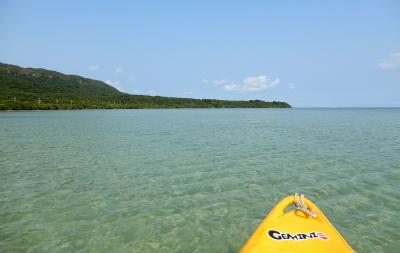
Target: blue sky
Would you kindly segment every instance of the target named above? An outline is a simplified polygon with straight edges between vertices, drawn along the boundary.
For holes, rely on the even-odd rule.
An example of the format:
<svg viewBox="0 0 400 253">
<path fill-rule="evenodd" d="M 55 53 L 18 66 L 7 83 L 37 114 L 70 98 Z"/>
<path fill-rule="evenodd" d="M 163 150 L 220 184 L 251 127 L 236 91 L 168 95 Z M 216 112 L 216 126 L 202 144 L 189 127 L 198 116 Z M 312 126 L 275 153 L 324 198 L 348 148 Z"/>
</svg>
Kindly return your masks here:
<svg viewBox="0 0 400 253">
<path fill-rule="evenodd" d="M 166 96 L 229 99 L 254 99 L 286 101 L 298 107 L 400 106 L 400 1 L 78 1 L 17 1 L 1 0 L 0 5 L 0 62 L 20 65 L 26 67 L 40 67 L 102 80 L 128 93 L 151 94 Z"/>
</svg>

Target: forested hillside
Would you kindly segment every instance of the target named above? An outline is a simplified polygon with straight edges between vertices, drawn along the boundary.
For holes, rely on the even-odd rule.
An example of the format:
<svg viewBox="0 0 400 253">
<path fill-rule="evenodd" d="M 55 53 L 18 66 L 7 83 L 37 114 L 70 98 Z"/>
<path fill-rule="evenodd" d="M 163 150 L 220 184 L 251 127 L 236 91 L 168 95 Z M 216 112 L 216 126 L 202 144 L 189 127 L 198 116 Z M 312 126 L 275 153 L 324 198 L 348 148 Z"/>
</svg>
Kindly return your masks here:
<svg viewBox="0 0 400 253">
<path fill-rule="evenodd" d="M 241 101 L 235 101 L 208 99 L 177 98 L 156 96 L 134 95 L 123 93 L 111 86 L 103 82 L 74 75 L 67 75 L 54 71 L 44 69 L 28 68 L 24 68 L 14 65 L 4 64 L 0 63 L 0 110 L 21 110 L 44 109 L 110 109 L 125 108 L 129 109 L 150 108 L 290 108 L 290 105 L 285 102 L 268 102 L 259 100 Z"/>
</svg>

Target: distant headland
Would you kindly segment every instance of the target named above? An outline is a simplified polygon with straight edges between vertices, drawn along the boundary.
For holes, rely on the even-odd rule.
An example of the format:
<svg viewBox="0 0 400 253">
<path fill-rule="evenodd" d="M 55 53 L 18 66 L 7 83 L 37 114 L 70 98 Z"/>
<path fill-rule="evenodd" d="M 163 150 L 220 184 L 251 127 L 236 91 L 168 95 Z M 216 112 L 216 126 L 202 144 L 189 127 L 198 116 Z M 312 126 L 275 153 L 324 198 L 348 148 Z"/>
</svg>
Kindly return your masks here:
<svg viewBox="0 0 400 253">
<path fill-rule="evenodd" d="M 117 89 L 103 82 L 75 75 L 67 75 L 54 71 L 38 68 L 24 68 L 14 65 L 0 63 L 0 110 L 36 110 L 79 109 L 133 109 L 156 108 L 292 108 L 289 104 L 285 102 L 276 101 L 270 102 L 259 100 L 251 100 L 247 101 L 233 100 L 201 99 L 168 97 L 141 95 L 132 95 L 118 91 Z"/>
</svg>

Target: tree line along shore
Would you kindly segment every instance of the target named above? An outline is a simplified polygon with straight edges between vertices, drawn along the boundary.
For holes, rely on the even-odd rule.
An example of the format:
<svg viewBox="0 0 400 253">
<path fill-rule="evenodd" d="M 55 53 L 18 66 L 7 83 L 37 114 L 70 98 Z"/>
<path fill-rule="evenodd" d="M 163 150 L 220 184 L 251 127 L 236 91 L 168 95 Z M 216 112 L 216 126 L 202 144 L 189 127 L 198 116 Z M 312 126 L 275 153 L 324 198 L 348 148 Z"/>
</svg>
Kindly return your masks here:
<svg viewBox="0 0 400 253">
<path fill-rule="evenodd" d="M 0 63 L 0 110 L 39 110 L 76 109 L 133 109 L 156 108 L 292 108 L 287 102 L 273 101 L 271 102 L 259 100 L 226 100 L 183 98 L 141 95 L 132 95 L 125 93 L 119 91 L 113 87 L 103 82 L 74 75 L 67 75 L 54 71 L 44 69 L 28 68 L 24 68 L 14 65 Z"/>
</svg>

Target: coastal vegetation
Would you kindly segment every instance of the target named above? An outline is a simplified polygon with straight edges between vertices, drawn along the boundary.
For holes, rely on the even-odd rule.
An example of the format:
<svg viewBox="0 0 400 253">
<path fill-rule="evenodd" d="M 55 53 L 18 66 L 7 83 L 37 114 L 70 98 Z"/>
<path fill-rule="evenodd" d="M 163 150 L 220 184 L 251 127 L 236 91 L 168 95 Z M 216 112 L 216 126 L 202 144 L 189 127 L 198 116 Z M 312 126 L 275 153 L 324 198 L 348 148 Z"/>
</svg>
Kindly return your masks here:
<svg viewBox="0 0 400 253">
<path fill-rule="evenodd" d="M 132 95 L 118 91 L 117 89 L 103 82 L 74 75 L 67 75 L 54 71 L 37 68 L 24 68 L 14 65 L 0 63 L 0 110 L 34 110 L 38 109 L 45 110 L 70 109 L 130 109 L 153 108 L 288 108 L 292 107 L 286 102 L 274 101 L 270 102 L 259 100 L 251 100 L 247 101 L 233 100 L 201 99 L 168 97 L 141 95 Z"/>
</svg>

